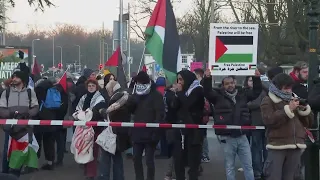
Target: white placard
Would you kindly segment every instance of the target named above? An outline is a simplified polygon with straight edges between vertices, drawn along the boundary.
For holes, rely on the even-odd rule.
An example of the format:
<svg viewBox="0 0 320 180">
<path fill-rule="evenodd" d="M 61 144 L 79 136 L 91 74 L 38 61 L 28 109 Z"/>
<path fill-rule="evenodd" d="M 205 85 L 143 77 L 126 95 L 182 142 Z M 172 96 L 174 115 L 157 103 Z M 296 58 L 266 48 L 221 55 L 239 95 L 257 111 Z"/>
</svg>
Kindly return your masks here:
<svg viewBox="0 0 320 180">
<path fill-rule="evenodd" d="M 240 76 L 254 75 L 256 69 L 257 59 L 258 35 L 259 24 L 229 24 L 211 23 L 210 26 L 209 53 L 209 57 L 208 64 L 212 75 L 218 75 L 222 76 L 231 75 L 242 75 Z"/>
</svg>

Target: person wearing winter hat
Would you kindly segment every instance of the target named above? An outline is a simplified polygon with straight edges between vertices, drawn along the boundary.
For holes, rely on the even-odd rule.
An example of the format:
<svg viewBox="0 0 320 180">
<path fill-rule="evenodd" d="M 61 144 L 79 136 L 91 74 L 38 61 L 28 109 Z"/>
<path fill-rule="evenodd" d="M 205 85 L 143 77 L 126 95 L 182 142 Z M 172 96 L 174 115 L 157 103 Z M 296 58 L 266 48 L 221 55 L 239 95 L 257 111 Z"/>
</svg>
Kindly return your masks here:
<svg viewBox="0 0 320 180">
<path fill-rule="evenodd" d="M 156 86 L 151 80 L 146 72 L 141 71 L 135 78 L 136 82 L 134 94 L 128 99 L 127 106 L 130 111 L 134 116 L 133 121 L 137 123 L 160 123 L 164 122 L 165 110 L 164 102 L 161 93 L 156 90 Z M 157 143 L 159 142 L 161 129 L 157 128 L 132 128 L 130 133 L 133 144 L 133 157 L 135 173 L 137 180 L 144 180 L 142 179 L 155 180 L 155 172 L 154 155 L 156 148 Z M 142 163 L 142 156 L 145 149 L 146 162 L 147 166 L 147 178 L 144 178 L 143 168 Z"/>
<path fill-rule="evenodd" d="M 94 71 L 92 69 L 86 68 L 83 70 L 83 76 L 88 79 L 96 79 L 96 75 Z"/>
<path fill-rule="evenodd" d="M 112 128 L 113 133 L 117 135 L 116 144 L 116 150 L 115 154 L 111 154 L 100 147 L 100 157 L 98 167 L 98 175 L 97 180 L 103 180 L 107 178 L 105 177 L 110 177 L 111 171 L 110 173 L 111 164 L 113 168 L 113 179 L 124 180 L 124 170 L 123 163 L 122 152 L 131 147 L 131 142 L 130 138 L 128 134 L 128 128 Z M 105 108 L 98 110 L 105 119 L 108 119 L 112 122 L 130 122 L 131 115 L 126 106 L 126 103 L 129 97 L 129 95 L 126 91 L 122 91 L 120 85 L 117 81 L 112 80 L 106 85 L 106 89 L 110 98 L 108 104 L 108 108 Z"/>
<path fill-rule="evenodd" d="M 0 103 L 0 117 L 5 119 L 18 117 L 29 118 L 36 116 L 39 107 L 37 97 L 35 93 L 32 89 L 27 88 L 28 83 L 29 79 L 28 75 L 21 71 L 17 71 L 12 74 L 11 80 L 12 78 L 11 86 L 1 94 Z M 31 135 L 33 134 L 31 126 L 21 126 L 12 128 L 11 126 L 4 127 L 6 134 L 3 154 L 7 154 L 9 139 L 9 134 L 14 133 L 16 138 L 22 137 L 27 134 Z M 20 168 L 14 167 L 8 167 L 8 158 L 4 155 L 3 160 L 2 168 L 4 173 L 11 173 L 17 176 L 20 176 Z M 11 156 L 9 160 L 10 161 Z"/>
</svg>

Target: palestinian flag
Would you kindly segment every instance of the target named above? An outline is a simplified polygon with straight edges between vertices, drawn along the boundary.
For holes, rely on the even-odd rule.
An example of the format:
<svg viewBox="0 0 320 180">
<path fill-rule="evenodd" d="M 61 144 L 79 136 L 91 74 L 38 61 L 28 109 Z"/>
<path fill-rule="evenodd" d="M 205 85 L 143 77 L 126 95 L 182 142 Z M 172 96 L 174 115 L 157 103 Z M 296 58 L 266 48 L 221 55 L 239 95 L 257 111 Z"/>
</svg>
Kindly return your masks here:
<svg viewBox="0 0 320 180">
<path fill-rule="evenodd" d="M 254 50 L 253 43 L 253 36 L 216 36 L 215 49 L 215 62 L 218 63 L 252 63 L 253 59 L 253 54 Z"/>
<path fill-rule="evenodd" d="M 211 70 L 219 70 L 219 66 L 217 65 L 212 65 L 211 68 Z"/>
<path fill-rule="evenodd" d="M 38 168 L 38 160 L 37 153 L 39 149 L 39 145 L 36 140 L 34 135 L 33 134 L 33 139 L 31 144 L 29 143 L 29 139 L 28 134 L 24 135 L 21 139 L 17 140 L 13 138 L 9 137 L 8 155 L 9 167 L 13 169 L 19 169 L 23 166 L 25 166 L 33 168 Z"/>
<path fill-rule="evenodd" d="M 170 82 L 174 82 L 176 79 L 176 72 L 182 69 L 181 64 L 182 59 L 181 55 L 180 46 L 179 36 L 177 28 L 175 16 L 172 7 L 170 0 L 158 0 L 148 24 L 145 32 L 146 38 L 146 48 L 153 57 L 156 62 L 164 71 L 166 76 Z"/>
<path fill-rule="evenodd" d="M 257 68 L 255 64 L 250 64 L 249 66 L 249 70 L 256 70 Z"/>
</svg>

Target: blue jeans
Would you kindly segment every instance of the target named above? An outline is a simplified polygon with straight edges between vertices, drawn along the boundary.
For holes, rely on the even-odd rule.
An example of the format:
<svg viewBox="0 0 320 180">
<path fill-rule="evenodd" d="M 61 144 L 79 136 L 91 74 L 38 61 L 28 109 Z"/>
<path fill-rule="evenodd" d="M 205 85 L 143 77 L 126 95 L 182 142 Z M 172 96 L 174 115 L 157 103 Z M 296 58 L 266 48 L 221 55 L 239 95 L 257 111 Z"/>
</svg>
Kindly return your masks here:
<svg viewBox="0 0 320 180">
<path fill-rule="evenodd" d="M 227 180 L 236 180 L 235 171 L 236 173 L 235 166 L 235 162 L 236 156 L 237 154 L 242 165 L 242 167 L 244 171 L 244 175 L 246 180 L 254 180 L 254 177 L 252 165 L 252 161 L 250 147 L 248 140 L 246 136 L 247 135 L 243 135 L 235 138 L 227 136 L 222 136 L 220 137 L 220 141 L 224 151 L 225 163 L 226 174 Z"/>
<path fill-rule="evenodd" d="M 252 161 L 254 173 L 255 177 L 261 177 L 261 175 L 263 171 L 263 164 L 267 157 L 266 140 L 265 135 L 265 131 L 263 130 L 257 130 L 252 132 L 252 142 L 251 146 L 252 156 Z"/>
<path fill-rule="evenodd" d="M 209 154 L 208 141 L 207 137 L 205 137 L 203 141 L 202 153 L 202 157 L 205 158 L 209 158 Z"/>
<path fill-rule="evenodd" d="M 9 166 L 7 156 L 8 151 L 9 139 L 9 134 L 7 133 L 5 133 L 4 144 L 3 152 L 2 163 L 2 173 L 9 173 Z"/>
<path fill-rule="evenodd" d="M 110 176 L 111 172 L 110 173 L 111 166 L 112 164 L 113 174 L 113 180 L 124 180 L 124 171 L 122 153 L 120 152 L 116 152 L 115 155 L 112 154 L 103 150 L 104 149 L 100 148 L 100 155 L 98 165 L 98 175 L 97 180 L 110 180 Z"/>
</svg>

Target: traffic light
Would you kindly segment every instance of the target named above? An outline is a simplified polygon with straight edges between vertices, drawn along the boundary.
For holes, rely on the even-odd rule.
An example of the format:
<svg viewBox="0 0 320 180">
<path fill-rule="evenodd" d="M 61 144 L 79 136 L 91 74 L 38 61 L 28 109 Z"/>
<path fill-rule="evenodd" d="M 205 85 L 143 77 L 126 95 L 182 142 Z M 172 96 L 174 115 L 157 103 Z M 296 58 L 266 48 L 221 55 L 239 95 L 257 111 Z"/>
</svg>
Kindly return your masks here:
<svg viewBox="0 0 320 180">
<path fill-rule="evenodd" d="M 101 63 L 99 66 L 99 70 L 100 70 L 104 67 L 103 66 Z"/>
<path fill-rule="evenodd" d="M 58 65 L 59 70 L 60 69 L 62 69 L 62 65 L 63 66 L 60 62 Z"/>
</svg>

